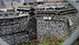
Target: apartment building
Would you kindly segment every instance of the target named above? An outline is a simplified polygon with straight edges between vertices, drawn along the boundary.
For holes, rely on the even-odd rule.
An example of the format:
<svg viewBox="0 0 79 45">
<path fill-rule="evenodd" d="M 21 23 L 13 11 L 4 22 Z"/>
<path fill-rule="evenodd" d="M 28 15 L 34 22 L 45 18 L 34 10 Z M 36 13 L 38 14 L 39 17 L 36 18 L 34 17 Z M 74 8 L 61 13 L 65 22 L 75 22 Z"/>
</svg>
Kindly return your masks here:
<svg viewBox="0 0 79 45">
<path fill-rule="evenodd" d="M 51 2 L 56 1 L 66 1 L 64 0 L 48 0 L 48 2 L 50 2 L 53 1 Z"/>
<path fill-rule="evenodd" d="M 3 0 L 0 0 L 0 8 L 5 8 L 5 5 Z"/>
</svg>

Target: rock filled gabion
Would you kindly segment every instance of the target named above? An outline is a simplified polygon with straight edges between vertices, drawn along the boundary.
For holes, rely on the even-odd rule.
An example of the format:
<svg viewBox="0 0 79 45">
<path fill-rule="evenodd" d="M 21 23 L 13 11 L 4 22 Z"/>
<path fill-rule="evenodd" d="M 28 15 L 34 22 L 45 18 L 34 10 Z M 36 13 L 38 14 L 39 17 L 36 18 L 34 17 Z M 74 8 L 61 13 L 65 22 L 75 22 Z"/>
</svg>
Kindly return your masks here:
<svg viewBox="0 0 79 45">
<path fill-rule="evenodd" d="M 62 36 L 63 37 L 69 32 L 68 29 L 67 25 L 65 21 L 60 21 L 62 20 L 58 21 L 53 20 L 55 21 L 51 20 L 53 21 L 47 20 L 49 21 L 45 20 L 47 21 L 43 20 L 43 21 L 38 20 L 37 23 L 37 30 L 38 28 L 37 33 L 38 37 L 40 38 L 45 35 L 52 35 L 53 34 L 59 38 Z"/>
<path fill-rule="evenodd" d="M 62 37 L 63 39 L 67 39 L 68 37 L 67 35 L 70 34 L 71 32 L 74 31 L 74 28 L 77 25 L 71 26 L 71 27 L 68 25 L 68 21 L 66 17 L 65 19 L 53 19 L 53 18 L 50 20 L 49 19 L 43 19 L 42 17 L 37 17 L 37 36 L 39 40 L 40 38 L 45 35 L 54 35 L 58 38 Z M 40 18 L 42 18 L 40 19 Z M 46 17 L 46 16 L 45 16 Z M 75 16 L 74 17 L 75 17 Z M 70 28 L 69 27 L 70 27 Z M 72 27 L 72 28 L 71 28 Z"/>
<path fill-rule="evenodd" d="M 76 17 L 76 15 L 75 15 L 78 12 L 71 5 L 67 4 L 62 7 L 61 5 L 65 3 L 61 3 L 61 4 L 60 3 L 58 4 L 57 5 L 55 4 L 57 7 L 52 8 L 53 3 L 52 5 L 48 4 L 48 5 L 43 5 L 42 6 L 40 5 L 40 6 L 37 6 L 37 8 L 35 8 L 36 10 L 35 10 L 35 15 L 37 20 L 37 36 L 39 40 L 41 37 L 45 35 L 55 35 L 57 38 L 63 37 L 63 39 L 67 39 L 69 37 L 67 35 L 71 33 L 69 28 L 70 27 L 69 20 L 68 19 L 72 17 Z M 57 6 L 58 5 L 58 6 Z M 60 5 L 60 6 L 59 5 Z M 58 6 L 59 6 L 59 7 Z M 45 7 L 45 8 L 44 7 Z M 74 27 L 74 26 L 73 26 Z M 72 31 L 72 30 L 71 31 Z"/>
<path fill-rule="evenodd" d="M 29 41 L 29 33 L 28 35 L 29 30 L 28 32 L 27 29 L 28 19 L 27 21 L 28 16 L 21 16 L 23 17 L 12 18 L 0 19 L 0 37 L 9 44 L 12 45 L 16 45 L 18 43 L 26 41 Z"/>
<path fill-rule="evenodd" d="M 66 36 L 69 32 L 70 34 L 70 29 L 72 32 L 73 27 L 72 29 L 69 28 L 70 26 L 68 22 L 69 17 L 70 18 L 73 20 L 75 19 L 72 17 L 76 17 L 75 14 L 76 13 L 78 12 L 71 6 L 66 3 L 64 7 L 63 5 L 61 6 L 59 6 L 59 8 L 58 7 L 58 2 L 57 5 L 54 5 L 53 4 L 52 2 L 50 6 L 49 4 L 47 5 L 48 4 L 43 5 L 42 9 L 40 5 L 40 8 L 36 6 L 32 7 L 34 8 L 29 9 L 29 13 L 28 11 L 29 15 L 29 19 L 28 16 L 23 16 L 22 13 L 19 17 L 19 15 L 15 16 L 14 17 L 15 13 L 7 12 L 7 14 L 3 13 L 3 17 L 0 17 L 1 18 L 0 21 L 0 38 L 1 38 L 9 44 L 12 45 L 18 45 L 18 43 L 27 41 L 32 40 L 38 38 L 39 40 L 42 36 L 47 35 L 54 35 L 58 38 L 63 37 L 63 39 L 68 38 L 68 36 Z M 25 12 L 28 12 L 26 11 L 25 11 L 25 7 L 24 9 L 20 11 Z M 64 3 L 59 3 L 59 4 L 60 5 L 62 4 Z M 1 11 L 0 15 L 2 13 Z"/>
<path fill-rule="evenodd" d="M 29 35 L 29 39 L 32 40 L 37 39 L 37 31 L 36 26 L 37 28 L 36 22 L 36 18 L 35 17 L 31 17 L 31 19 L 29 21 L 27 27 L 28 25 L 27 29 L 28 27 Z"/>
</svg>

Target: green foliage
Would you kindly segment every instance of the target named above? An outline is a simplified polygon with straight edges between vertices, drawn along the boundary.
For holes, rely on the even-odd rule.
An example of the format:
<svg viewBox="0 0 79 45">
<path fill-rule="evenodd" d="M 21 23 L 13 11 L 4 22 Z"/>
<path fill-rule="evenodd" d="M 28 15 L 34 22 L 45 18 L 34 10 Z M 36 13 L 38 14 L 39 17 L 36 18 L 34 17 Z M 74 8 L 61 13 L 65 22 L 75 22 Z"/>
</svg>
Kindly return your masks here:
<svg viewBox="0 0 79 45">
<path fill-rule="evenodd" d="M 40 41 L 40 44 L 38 45 L 62 45 L 63 41 L 64 42 L 62 38 L 59 38 L 59 39 L 54 36 L 44 36 L 46 37 L 42 37 Z"/>
<path fill-rule="evenodd" d="M 62 45 L 63 41 L 64 42 L 62 38 L 58 38 L 54 36 L 47 35 L 46 37 L 46 34 L 43 38 L 42 36 L 38 44 L 36 43 L 38 42 L 32 41 L 28 41 L 27 43 L 27 41 L 21 44 L 22 45 Z"/>
<path fill-rule="evenodd" d="M 33 41 L 27 41 L 20 44 L 21 45 L 34 45 L 35 42 Z"/>
</svg>

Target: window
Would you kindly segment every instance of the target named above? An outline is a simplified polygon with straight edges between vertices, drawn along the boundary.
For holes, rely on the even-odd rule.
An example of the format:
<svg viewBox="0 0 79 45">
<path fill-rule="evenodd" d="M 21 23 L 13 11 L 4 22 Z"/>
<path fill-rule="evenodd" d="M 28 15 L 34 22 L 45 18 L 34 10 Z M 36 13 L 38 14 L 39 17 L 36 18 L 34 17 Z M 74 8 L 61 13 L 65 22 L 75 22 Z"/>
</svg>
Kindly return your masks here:
<svg viewBox="0 0 79 45">
<path fill-rule="evenodd" d="M 13 13 L 9 13 L 9 15 L 15 15 Z"/>
<path fill-rule="evenodd" d="M 0 16 L 3 16 L 1 13 Z"/>
</svg>

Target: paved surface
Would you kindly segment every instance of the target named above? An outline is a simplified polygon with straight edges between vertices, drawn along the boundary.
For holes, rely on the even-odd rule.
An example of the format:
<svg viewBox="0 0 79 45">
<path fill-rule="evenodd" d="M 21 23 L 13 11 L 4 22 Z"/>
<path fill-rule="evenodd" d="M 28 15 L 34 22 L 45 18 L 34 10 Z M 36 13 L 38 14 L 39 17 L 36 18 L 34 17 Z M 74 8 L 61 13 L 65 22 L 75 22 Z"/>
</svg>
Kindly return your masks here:
<svg viewBox="0 0 79 45">
<path fill-rule="evenodd" d="M 8 44 L 4 41 L 4 40 L 0 38 L 0 45 L 10 45 Z"/>
<path fill-rule="evenodd" d="M 79 25 L 76 30 L 66 41 L 66 43 L 65 41 L 63 45 L 71 45 L 79 36 Z M 71 4 L 78 10 L 77 17 L 79 17 L 79 2 L 75 3 L 77 2 L 74 2 L 74 0 L 66 0 Z M 78 21 L 79 21 L 79 20 L 78 19 Z"/>
<path fill-rule="evenodd" d="M 78 11 L 79 12 L 79 2 L 75 2 L 74 0 L 66 0 L 75 7 Z M 79 13 L 76 15 L 79 17 Z"/>
<path fill-rule="evenodd" d="M 71 4 L 79 11 L 79 2 L 75 2 L 74 0 L 66 0 Z"/>
<path fill-rule="evenodd" d="M 77 27 L 76 31 L 70 36 L 72 37 L 69 37 L 66 41 L 66 43 L 65 41 L 63 45 L 72 45 L 72 44 L 79 36 L 79 27 Z"/>
</svg>

